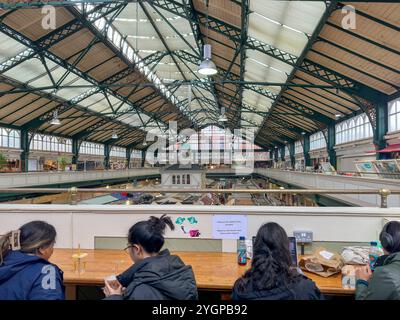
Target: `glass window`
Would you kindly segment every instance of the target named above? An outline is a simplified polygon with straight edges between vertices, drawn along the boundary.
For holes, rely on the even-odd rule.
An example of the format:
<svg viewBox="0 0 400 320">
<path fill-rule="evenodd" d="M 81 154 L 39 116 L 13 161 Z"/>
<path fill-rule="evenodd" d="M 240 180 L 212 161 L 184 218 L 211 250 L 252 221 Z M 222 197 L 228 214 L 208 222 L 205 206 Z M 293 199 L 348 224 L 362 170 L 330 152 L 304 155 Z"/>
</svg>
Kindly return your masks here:
<svg viewBox="0 0 400 320">
<path fill-rule="evenodd" d="M 180 184 L 180 177 L 181 176 L 177 175 L 177 184 Z"/>
<path fill-rule="evenodd" d="M 20 133 L 18 130 L 14 129 L 4 128 L 0 127 L 0 147 L 9 148 L 20 148 Z"/>
<path fill-rule="evenodd" d="M 86 141 L 85 141 L 81 144 L 79 152 L 80 154 L 93 155 L 103 156 L 104 154 L 104 145 Z"/>
<path fill-rule="evenodd" d="M 372 127 L 366 114 L 360 114 L 360 115 L 344 121 L 340 123 L 335 126 L 336 134 L 336 144 L 340 144 L 372 137 L 373 135 Z"/>
<path fill-rule="evenodd" d="M 176 184 L 176 177 L 174 174 L 172 177 L 172 184 Z"/>
<path fill-rule="evenodd" d="M 303 153 L 303 149 L 302 142 L 300 141 L 296 141 L 295 144 L 295 154 L 298 154 Z"/>
<path fill-rule="evenodd" d="M 72 140 L 61 137 L 51 136 L 39 134 L 35 134 L 30 144 L 30 149 L 35 150 L 44 151 L 59 152 L 63 152 L 72 153 Z"/>
<path fill-rule="evenodd" d="M 400 98 L 398 98 L 388 103 L 388 132 L 392 132 L 400 130 Z"/>
<path fill-rule="evenodd" d="M 285 157 L 289 157 L 290 156 L 289 147 L 287 146 L 285 146 Z"/>
<path fill-rule="evenodd" d="M 125 148 L 113 146 L 111 149 L 110 154 L 111 157 L 126 158 L 126 150 Z"/>
<path fill-rule="evenodd" d="M 185 175 L 182 175 L 182 184 L 185 184 Z"/>
<path fill-rule="evenodd" d="M 187 184 L 188 184 L 192 183 L 190 181 L 190 176 L 191 175 L 187 174 L 187 179 L 186 180 Z"/>
<path fill-rule="evenodd" d="M 142 152 L 139 150 L 133 150 L 131 153 L 131 159 L 141 159 L 142 155 Z"/>
<path fill-rule="evenodd" d="M 310 136 L 310 150 L 314 150 L 324 148 L 326 147 L 326 141 L 323 133 L 320 131 Z"/>
</svg>

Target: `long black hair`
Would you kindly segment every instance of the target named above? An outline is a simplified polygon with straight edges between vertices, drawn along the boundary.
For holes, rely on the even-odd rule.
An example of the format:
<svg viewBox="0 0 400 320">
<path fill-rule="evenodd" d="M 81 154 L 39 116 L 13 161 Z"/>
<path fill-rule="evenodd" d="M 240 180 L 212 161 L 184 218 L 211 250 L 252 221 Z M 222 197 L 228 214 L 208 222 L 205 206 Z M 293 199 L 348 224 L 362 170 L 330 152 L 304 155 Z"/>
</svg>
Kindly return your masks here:
<svg viewBox="0 0 400 320">
<path fill-rule="evenodd" d="M 285 230 L 277 223 L 270 222 L 262 225 L 258 231 L 253 248 L 253 256 L 251 268 L 239 279 L 237 283 L 239 291 L 245 291 L 248 287 L 255 291 L 268 290 L 281 286 L 288 286 L 299 278 L 299 274 L 292 266 L 292 261 L 289 246 L 289 241 Z"/>
<path fill-rule="evenodd" d="M 380 240 L 383 247 L 387 252 L 392 253 L 400 252 L 400 222 L 396 221 L 390 221 L 384 226 L 380 234 Z"/>
<path fill-rule="evenodd" d="M 128 241 L 131 245 L 138 244 L 142 246 L 147 253 L 158 253 L 164 244 L 164 235 L 166 227 L 169 226 L 171 230 L 176 229 L 170 217 L 168 217 L 164 214 L 159 218 L 152 215 L 148 221 L 142 221 L 138 222 L 132 226 L 129 230 L 128 237 Z"/>
<path fill-rule="evenodd" d="M 40 249 L 48 247 L 55 242 L 56 236 L 57 234 L 55 228 L 51 225 L 43 221 L 33 221 L 23 225 L 19 228 L 20 232 L 20 239 L 19 239 L 21 248 L 20 251 L 25 253 L 32 254 L 38 254 Z M 0 265 L 2 265 L 5 257 L 11 249 L 11 238 L 12 232 L 9 232 L 0 238 Z"/>
</svg>

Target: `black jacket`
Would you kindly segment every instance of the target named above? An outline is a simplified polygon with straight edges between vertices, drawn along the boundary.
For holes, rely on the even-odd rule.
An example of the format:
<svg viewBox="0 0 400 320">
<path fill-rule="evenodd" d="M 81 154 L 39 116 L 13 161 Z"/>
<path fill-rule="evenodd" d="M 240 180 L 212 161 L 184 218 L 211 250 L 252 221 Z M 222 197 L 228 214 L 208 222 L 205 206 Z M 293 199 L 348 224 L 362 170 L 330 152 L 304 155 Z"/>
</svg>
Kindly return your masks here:
<svg viewBox="0 0 400 320">
<path fill-rule="evenodd" d="M 106 300 L 198 300 L 198 295 L 195 278 L 191 266 L 186 266 L 178 256 L 171 255 L 167 249 L 160 252 L 158 256 L 149 257 L 135 264 L 117 277 L 122 286 L 127 288 L 122 296 L 116 295 L 109 296 Z"/>
<path fill-rule="evenodd" d="M 244 289 L 240 290 L 239 291 L 238 284 L 239 279 L 235 284 L 233 290 L 232 296 L 232 300 L 324 300 L 324 297 L 316 286 L 314 282 L 302 275 L 299 275 L 297 281 L 291 285 L 287 286 L 282 285 L 270 290 L 257 291 L 253 290 L 253 287 L 251 283 L 248 283 Z"/>
</svg>

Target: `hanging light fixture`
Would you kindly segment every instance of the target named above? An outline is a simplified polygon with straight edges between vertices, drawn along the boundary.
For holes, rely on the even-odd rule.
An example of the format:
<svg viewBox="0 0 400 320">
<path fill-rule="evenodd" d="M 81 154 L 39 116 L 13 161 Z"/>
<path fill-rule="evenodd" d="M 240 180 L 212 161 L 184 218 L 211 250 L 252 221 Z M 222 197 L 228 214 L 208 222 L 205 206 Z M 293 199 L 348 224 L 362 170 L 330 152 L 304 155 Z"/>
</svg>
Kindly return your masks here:
<svg viewBox="0 0 400 320">
<path fill-rule="evenodd" d="M 203 60 L 199 66 L 198 71 L 200 74 L 208 76 L 214 75 L 218 73 L 216 66 L 212 60 L 211 59 L 211 45 L 209 44 L 205 44 L 203 48 Z M 206 33 L 206 38 L 208 41 L 208 35 L 209 31 L 208 24 L 208 0 L 206 0 L 205 3 L 207 8 L 206 23 L 207 30 Z"/>
<path fill-rule="evenodd" d="M 142 145 L 143 146 L 147 146 L 147 142 L 145 138 L 144 139 Z"/>
<path fill-rule="evenodd" d="M 203 48 L 203 60 L 199 66 L 198 71 L 200 74 L 208 76 L 214 75 L 218 73 L 216 66 L 212 60 L 211 59 L 211 45 L 209 44 L 205 44 Z"/>
<path fill-rule="evenodd" d="M 51 121 L 50 122 L 51 125 L 60 125 L 61 123 L 58 117 L 58 112 L 56 109 L 53 114 L 53 117 Z"/>
<path fill-rule="evenodd" d="M 113 129 L 112 138 L 113 139 L 118 139 L 118 135 L 115 129 Z"/>
<path fill-rule="evenodd" d="M 221 110 L 221 114 L 218 120 L 218 122 L 219 122 L 223 123 L 228 121 L 228 120 L 225 115 L 225 107 L 222 107 Z"/>
<path fill-rule="evenodd" d="M 336 114 L 335 115 L 336 119 L 340 118 L 342 115 L 338 113 Z"/>
</svg>

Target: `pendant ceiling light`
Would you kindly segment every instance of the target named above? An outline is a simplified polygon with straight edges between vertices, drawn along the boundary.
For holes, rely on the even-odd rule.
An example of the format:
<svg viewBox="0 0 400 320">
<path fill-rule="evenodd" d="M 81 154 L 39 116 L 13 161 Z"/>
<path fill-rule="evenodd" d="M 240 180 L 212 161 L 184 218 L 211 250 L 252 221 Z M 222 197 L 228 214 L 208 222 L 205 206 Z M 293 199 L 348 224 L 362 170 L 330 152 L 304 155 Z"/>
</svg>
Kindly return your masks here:
<svg viewBox="0 0 400 320">
<path fill-rule="evenodd" d="M 199 66 L 198 71 L 199 73 L 203 75 L 210 76 L 217 74 L 217 69 L 215 64 L 211 59 L 211 45 L 209 44 L 205 44 L 203 48 L 203 60 Z M 208 43 L 208 35 L 209 31 L 208 20 L 208 0 L 205 0 L 205 4 L 207 8 L 206 23 L 206 29 L 207 27 L 206 33 L 206 37 Z"/>
<path fill-rule="evenodd" d="M 216 66 L 212 60 L 211 59 L 211 45 L 209 44 L 205 44 L 204 47 L 204 52 L 203 59 L 204 59 L 199 66 L 198 71 L 200 74 L 209 76 L 217 74 L 217 70 Z"/>
<path fill-rule="evenodd" d="M 142 145 L 143 146 L 147 146 L 147 142 L 146 139 L 144 139 Z"/>
<path fill-rule="evenodd" d="M 58 111 L 56 111 L 58 110 L 54 111 L 52 120 L 50 122 L 51 125 L 60 125 L 61 123 L 58 117 Z"/>
<path fill-rule="evenodd" d="M 223 123 L 228 121 L 228 120 L 225 115 L 225 107 L 222 107 L 221 110 L 221 114 L 218 120 L 218 122 L 219 122 Z"/>
<path fill-rule="evenodd" d="M 112 135 L 112 139 L 118 139 L 118 135 L 116 131 L 115 130 L 114 128 Z"/>
</svg>

